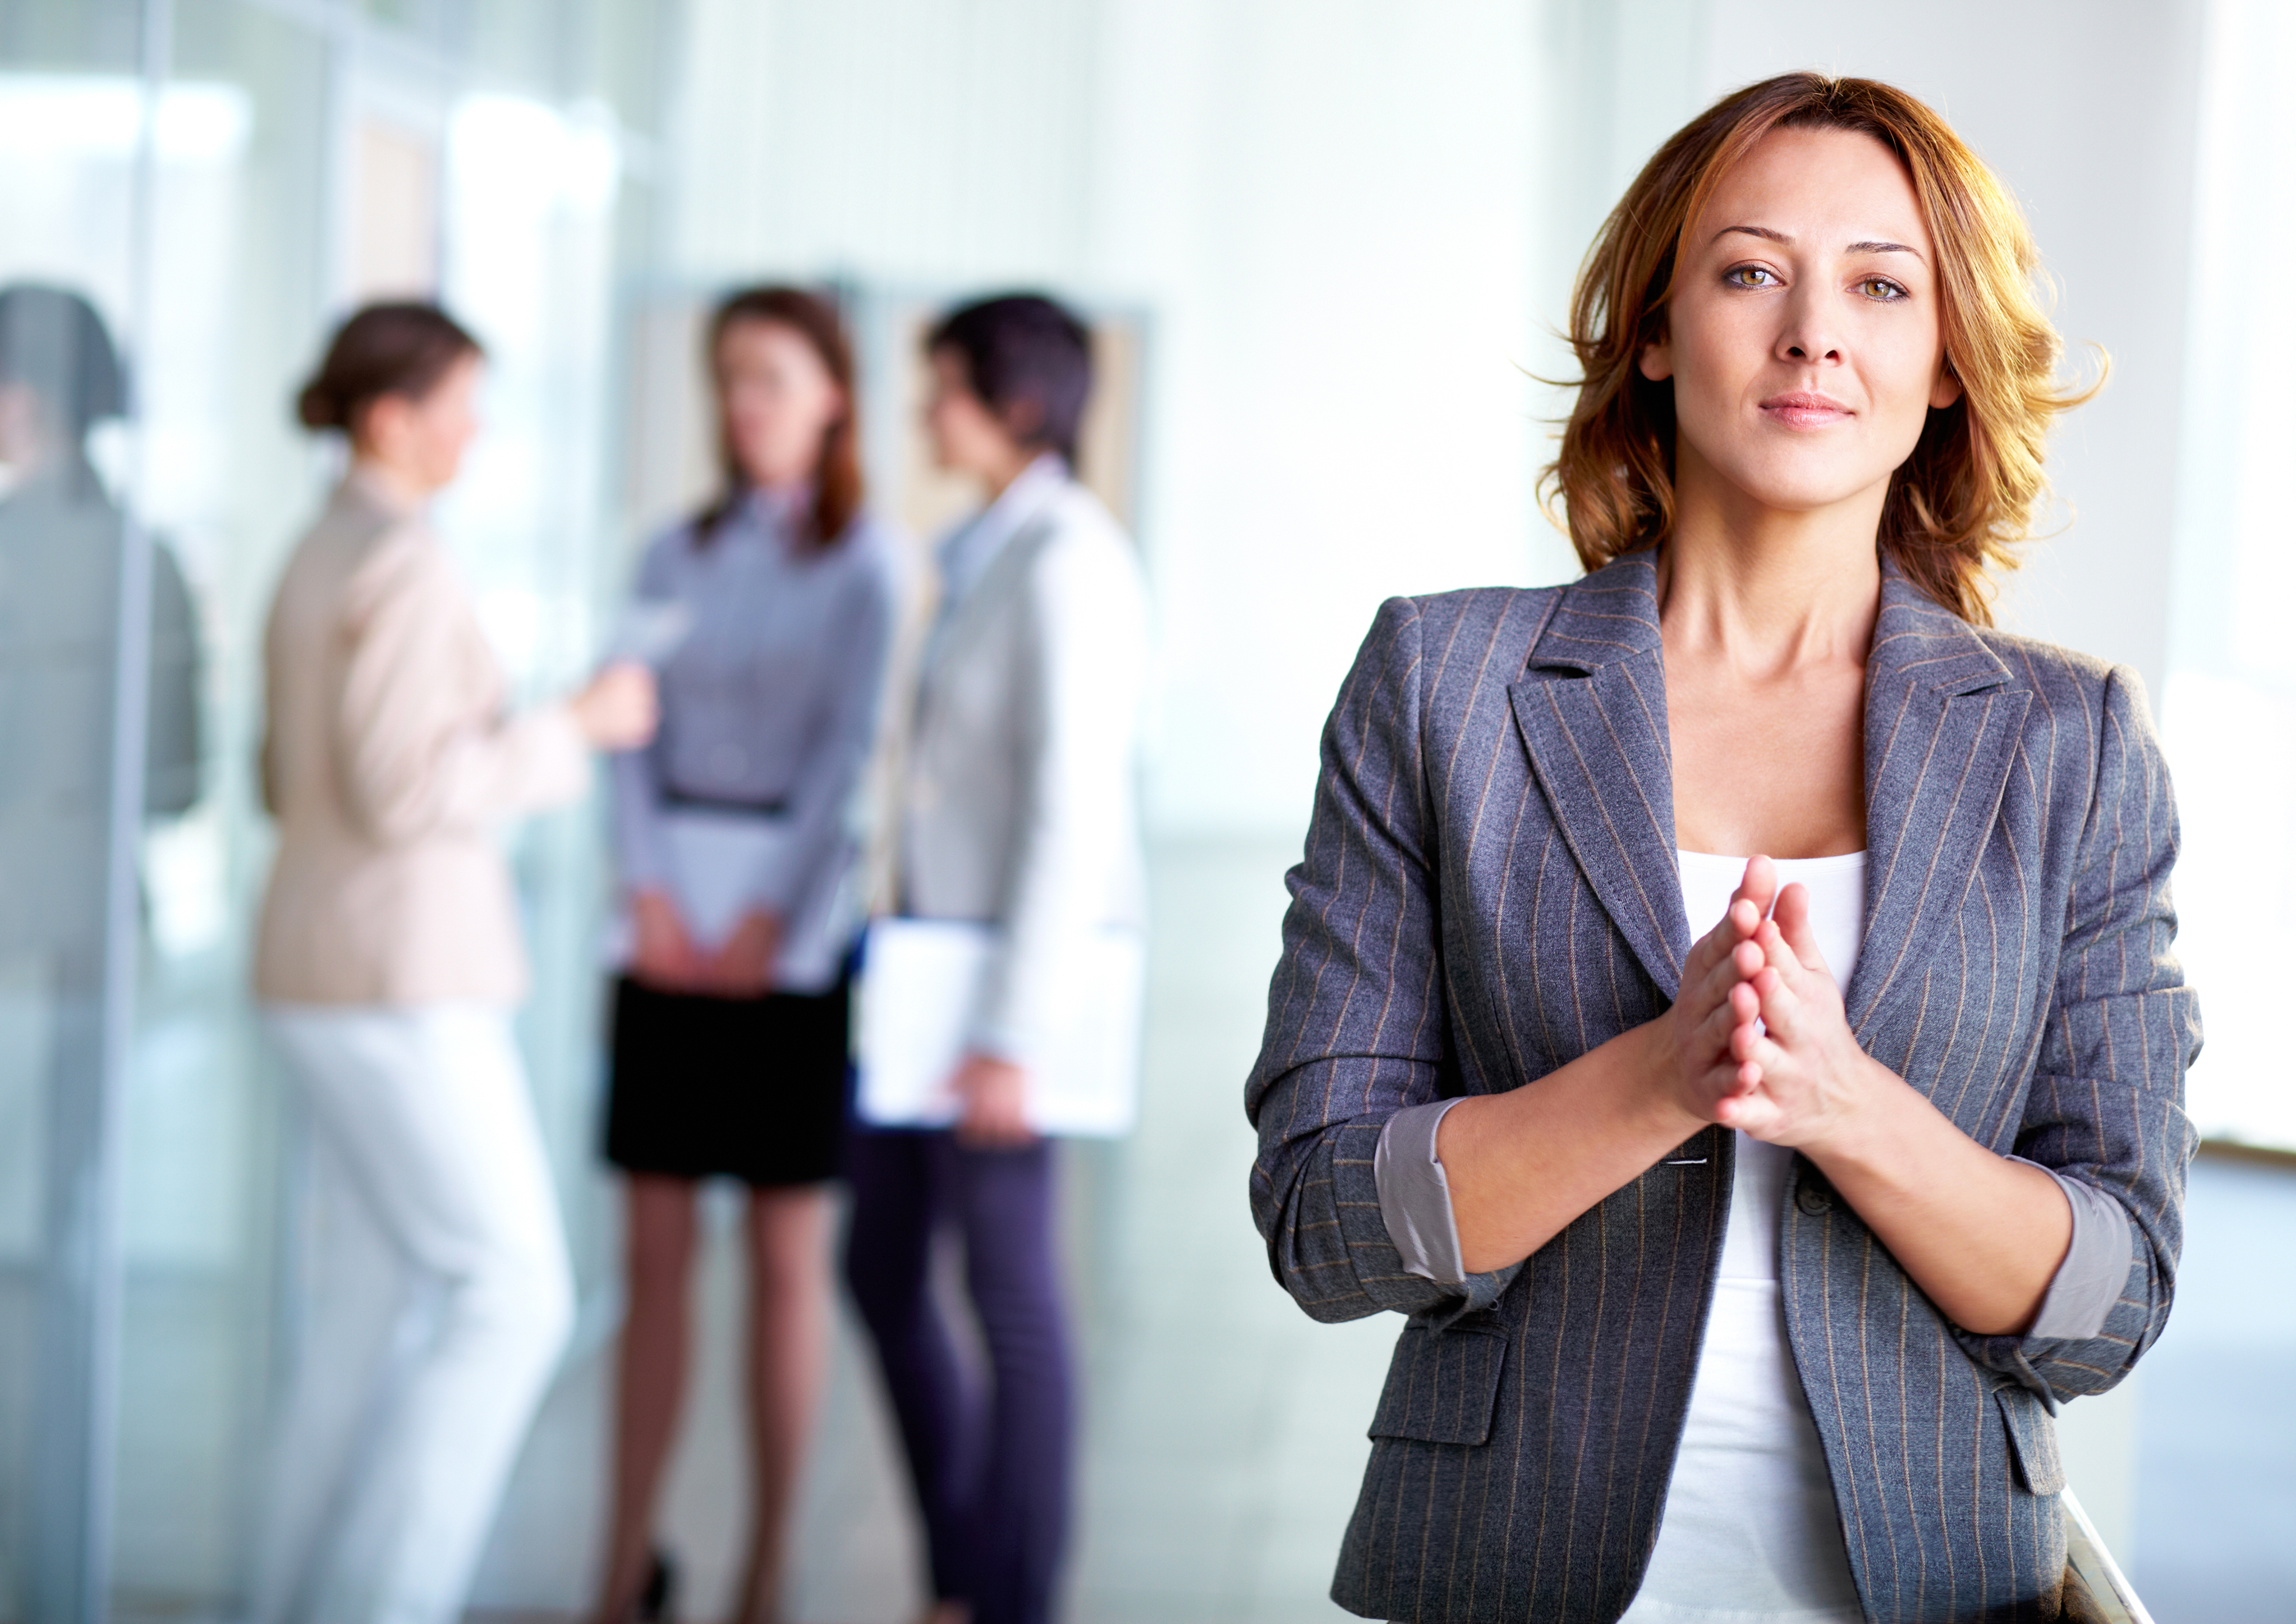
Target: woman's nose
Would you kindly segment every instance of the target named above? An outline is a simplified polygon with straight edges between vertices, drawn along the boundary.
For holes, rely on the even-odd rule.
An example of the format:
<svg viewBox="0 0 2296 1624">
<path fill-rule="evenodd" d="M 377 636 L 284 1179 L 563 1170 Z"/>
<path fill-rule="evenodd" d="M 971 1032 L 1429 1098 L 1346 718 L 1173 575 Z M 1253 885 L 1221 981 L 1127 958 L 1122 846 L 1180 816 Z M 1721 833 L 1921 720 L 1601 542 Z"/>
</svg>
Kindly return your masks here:
<svg viewBox="0 0 2296 1624">
<path fill-rule="evenodd" d="M 1788 305 L 1785 324 L 1779 335 L 1777 353 L 1780 358 L 1802 363 L 1838 363 L 1842 359 L 1838 335 L 1832 331 L 1828 308 L 1820 292 L 1806 285 L 1796 290 Z"/>
</svg>

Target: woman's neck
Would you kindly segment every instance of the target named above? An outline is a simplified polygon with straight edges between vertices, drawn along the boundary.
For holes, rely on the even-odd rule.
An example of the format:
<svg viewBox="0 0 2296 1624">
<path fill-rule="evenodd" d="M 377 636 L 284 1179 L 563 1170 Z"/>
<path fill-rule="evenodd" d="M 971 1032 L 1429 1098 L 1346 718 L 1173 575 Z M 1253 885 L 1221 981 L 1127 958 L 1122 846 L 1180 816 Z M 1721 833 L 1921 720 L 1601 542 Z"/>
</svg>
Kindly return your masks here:
<svg viewBox="0 0 2296 1624">
<path fill-rule="evenodd" d="M 1658 562 L 1660 621 L 1670 651 L 1718 658 L 1747 672 L 1774 672 L 1815 661 L 1865 661 L 1880 608 L 1881 570 L 1876 543 L 1882 491 L 1817 510 L 1795 512 L 1759 507 L 1715 488 L 1720 481 L 1693 479 L 1678 487 L 1676 521 Z"/>
<path fill-rule="evenodd" d="M 435 493 L 435 488 L 415 474 L 384 458 L 355 449 L 350 471 L 385 499 L 409 511 L 422 506 Z"/>
<path fill-rule="evenodd" d="M 1020 448 L 1012 458 L 1002 459 L 993 467 L 985 467 L 977 471 L 982 480 L 988 503 L 992 504 L 1001 497 L 1047 454 L 1035 449 Z"/>
</svg>

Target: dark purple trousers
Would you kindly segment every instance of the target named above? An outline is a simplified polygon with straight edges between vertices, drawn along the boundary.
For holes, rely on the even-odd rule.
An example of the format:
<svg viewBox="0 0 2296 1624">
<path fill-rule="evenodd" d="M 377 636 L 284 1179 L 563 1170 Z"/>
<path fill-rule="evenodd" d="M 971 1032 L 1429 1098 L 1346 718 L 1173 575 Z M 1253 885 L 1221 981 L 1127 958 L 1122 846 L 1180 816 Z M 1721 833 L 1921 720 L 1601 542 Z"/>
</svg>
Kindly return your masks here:
<svg viewBox="0 0 2296 1624">
<path fill-rule="evenodd" d="M 857 1129 L 848 1149 L 852 1210 L 845 1255 L 848 1281 L 873 1338 L 904 1442 L 925 1529 L 936 1598 L 970 1602 L 975 1624 L 1048 1624 L 1068 1526 L 1073 1407 L 1072 1381 L 1054 1241 L 1054 1146 L 1047 1141 L 1009 1152 L 961 1148 L 948 1131 L 883 1131 Z M 947 1226 L 962 1237 L 967 1287 L 989 1355 L 986 1388 L 966 1368 L 930 1280 L 934 1236 Z"/>
</svg>

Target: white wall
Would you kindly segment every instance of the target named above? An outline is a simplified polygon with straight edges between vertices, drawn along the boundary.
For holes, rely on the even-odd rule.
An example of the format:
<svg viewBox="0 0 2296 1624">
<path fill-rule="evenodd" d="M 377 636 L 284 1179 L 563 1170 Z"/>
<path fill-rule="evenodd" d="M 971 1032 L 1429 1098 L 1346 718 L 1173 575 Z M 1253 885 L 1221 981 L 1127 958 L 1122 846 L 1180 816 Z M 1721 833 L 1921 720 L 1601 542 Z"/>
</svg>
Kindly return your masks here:
<svg viewBox="0 0 2296 1624">
<path fill-rule="evenodd" d="M 2203 120 L 2194 308 L 2170 675 L 2162 704 L 2186 841 L 2176 886 L 2184 930 L 2179 948 L 2202 997 L 2209 1044 L 2193 1074 L 2190 1107 L 2203 1133 L 2296 1150 L 2296 1074 L 2281 1016 L 2296 956 L 2285 923 L 2296 904 L 2296 640 L 2288 630 L 2296 578 L 2296 516 L 2287 493 L 2296 405 L 2285 381 L 2296 357 L 2296 316 L 2268 275 L 2296 246 L 2296 103 L 2287 94 L 2286 66 L 2296 49 L 2296 12 L 2280 0 L 2219 0 L 2213 11 Z"/>
<path fill-rule="evenodd" d="M 1153 323 L 1143 537 L 1157 590 L 1164 665 L 1152 803 L 1165 831 L 1295 829 L 1304 824 L 1320 721 L 1378 601 L 1391 593 L 1568 575 L 1568 552 L 1531 511 L 1542 396 L 1518 368 L 1545 362 L 1537 333 L 1543 110 L 1555 45 L 1536 6 L 1488 0 L 1406 9 L 1369 0 L 994 0 L 958 8 L 882 0 L 696 0 L 680 168 L 691 176 L 674 234 L 682 270 L 702 276 L 827 271 L 972 292 L 1018 282 L 1148 308 Z"/>
</svg>

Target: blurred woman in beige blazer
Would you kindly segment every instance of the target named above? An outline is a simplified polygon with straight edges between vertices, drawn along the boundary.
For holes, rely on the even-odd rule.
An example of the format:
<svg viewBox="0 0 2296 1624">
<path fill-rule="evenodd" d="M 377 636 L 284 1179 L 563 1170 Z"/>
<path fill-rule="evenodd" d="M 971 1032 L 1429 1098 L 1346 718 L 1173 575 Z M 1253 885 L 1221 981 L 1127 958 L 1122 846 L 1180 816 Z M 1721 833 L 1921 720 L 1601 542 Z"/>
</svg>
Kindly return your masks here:
<svg viewBox="0 0 2296 1624">
<path fill-rule="evenodd" d="M 455 570 L 423 519 L 425 503 L 453 480 L 472 434 L 481 353 L 472 338 L 435 307 L 370 306 L 345 323 L 298 406 L 306 426 L 349 435 L 351 469 L 283 574 L 267 627 L 264 790 L 281 836 L 259 926 L 255 982 L 266 1028 L 308 1106 L 320 1220 L 310 1241 L 312 1297 L 273 1466 L 255 1612 L 258 1620 L 430 1621 L 457 1618 L 500 1491 L 571 1322 L 573 1298 L 554 1196 L 510 1024 L 527 980 L 510 877 L 495 840 L 502 821 L 579 797 L 592 752 L 642 745 L 654 728 L 653 683 L 642 667 L 612 666 L 566 701 L 508 714 L 504 681 Z"/>
</svg>

